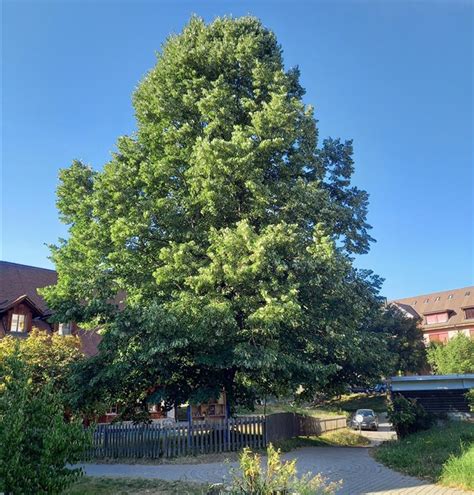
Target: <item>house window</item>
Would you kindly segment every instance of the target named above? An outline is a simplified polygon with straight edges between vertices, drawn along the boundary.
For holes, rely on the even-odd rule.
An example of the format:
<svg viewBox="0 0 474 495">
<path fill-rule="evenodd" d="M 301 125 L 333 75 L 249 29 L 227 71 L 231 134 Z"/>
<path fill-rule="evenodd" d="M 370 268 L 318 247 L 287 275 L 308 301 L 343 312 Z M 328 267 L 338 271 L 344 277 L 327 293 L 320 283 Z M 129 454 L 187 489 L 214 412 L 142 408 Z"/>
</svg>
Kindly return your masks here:
<svg viewBox="0 0 474 495">
<path fill-rule="evenodd" d="M 441 332 L 439 333 L 432 333 L 428 335 L 429 339 L 429 342 L 438 342 L 443 343 L 448 341 L 449 335 L 448 337 L 448 332 Z"/>
<path fill-rule="evenodd" d="M 70 335 L 71 335 L 71 323 L 69 322 L 67 323 L 59 323 L 58 330 L 58 334 L 63 336 Z"/>
<path fill-rule="evenodd" d="M 465 319 L 474 319 L 474 307 L 470 308 L 466 308 L 464 309 L 465 315 Z"/>
<path fill-rule="evenodd" d="M 26 315 L 22 314 L 13 313 L 11 318 L 10 329 L 11 332 L 24 332 L 25 330 L 25 316 Z"/>
<path fill-rule="evenodd" d="M 113 406 L 112 405 L 106 413 L 106 415 L 117 415 L 118 413 L 118 406 L 116 405 Z"/>
<path fill-rule="evenodd" d="M 448 315 L 449 314 L 447 312 L 439 313 L 434 314 L 426 315 L 426 324 L 430 325 L 428 324 L 444 323 L 448 321 Z"/>
</svg>

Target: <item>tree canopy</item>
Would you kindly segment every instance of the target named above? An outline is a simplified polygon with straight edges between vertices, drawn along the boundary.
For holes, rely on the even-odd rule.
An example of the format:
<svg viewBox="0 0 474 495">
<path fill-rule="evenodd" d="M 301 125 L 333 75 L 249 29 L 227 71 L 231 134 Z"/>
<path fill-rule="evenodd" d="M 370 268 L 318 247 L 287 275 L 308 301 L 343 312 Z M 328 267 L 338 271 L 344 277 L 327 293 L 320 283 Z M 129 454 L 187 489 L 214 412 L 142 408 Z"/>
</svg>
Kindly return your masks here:
<svg viewBox="0 0 474 495">
<path fill-rule="evenodd" d="M 426 346 L 424 341 L 419 318 L 408 317 L 403 314 L 397 306 L 390 304 L 374 319 L 375 328 L 386 334 L 388 355 L 385 355 L 385 359 L 391 359 L 390 371 L 394 374 L 400 372 L 420 373 L 427 368 L 427 363 Z"/>
<path fill-rule="evenodd" d="M 385 335 L 371 323 L 380 306 L 380 279 L 371 272 L 354 268 L 353 256 L 368 252 L 371 241 L 367 219 L 368 194 L 350 183 L 354 170 L 352 142 L 329 138 L 319 143 L 313 108 L 304 103 L 298 68 L 286 70 L 276 36 L 254 17 L 219 18 L 209 24 L 194 16 L 181 34 L 169 37 L 157 57 L 157 62 L 137 88 L 133 97 L 138 132 L 118 139 L 116 151 L 100 173 L 78 160 L 61 172 L 57 204 L 61 218 L 69 227 L 69 236 L 51 249 L 59 277 L 58 284 L 43 291 L 59 321 L 75 320 L 83 326 L 102 326 L 104 335 L 99 355 L 84 364 L 76 384 L 83 400 L 93 401 L 104 393 L 131 405 L 151 399 L 175 403 L 191 398 L 197 400 L 216 394 L 224 387 L 232 403 L 257 395 L 294 392 L 301 384 L 308 395 L 324 386 L 336 387 L 384 368 Z"/>
</svg>

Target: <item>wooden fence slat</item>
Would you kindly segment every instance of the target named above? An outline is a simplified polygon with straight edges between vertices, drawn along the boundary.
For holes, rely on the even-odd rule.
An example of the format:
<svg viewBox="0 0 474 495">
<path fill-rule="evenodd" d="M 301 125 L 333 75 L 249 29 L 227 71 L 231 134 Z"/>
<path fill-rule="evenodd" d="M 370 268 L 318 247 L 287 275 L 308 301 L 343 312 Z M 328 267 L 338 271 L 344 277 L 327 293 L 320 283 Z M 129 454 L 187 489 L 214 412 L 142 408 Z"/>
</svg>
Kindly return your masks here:
<svg viewBox="0 0 474 495">
<path fill-rule="evenodd" d="M 215 453 L 219 452 L 219 420 L 218 420 L 213 423 L 213 452 Z"/>
<path fill-rule="evenodd" d="M 231 439 L 232 445 L 231 449 L 234 451 L 238 449 L 237 440 L 237 430 L 238 426 L 236 417 L 231 420 Z"/>
<path fill-rule="evenodd" d="M 224 420 L 220 419 L 219 429 L 220 427 L 219 432 L 220 436 L 219 443 L 220 447 L 219 448 L 219 452 L 221 452 L 225 451 L 225 439 L 224 424 Z"/>
<path fill-rule="evenodd" d="M 177 456 L 179 457 L 181 454 L 181 427 L 178 425 L 176 429 L 177 433 Z"/>
<path fill-rule="evenodd" d="M 203 444 L 202 429 L 202 425 L 200 422 L 197 426 L 197 438 L 196 438 L 198 445 L 198 453 L 200 453 L 202 452 Z"/>
<path fill-rule="evenodd" d="M 251 425 L 253 439 L 252 437 L 252 447 L 255 448 L 258 446 L 257 437 L 257 425 L 256 421 L 253 421 Z"/>
<path fill-rule="evenodd" d="M 244 445 L 245 447 L 249 447 L 249 439 L 248 422 L 248 418 L 244 418 Z"/>
</svg>

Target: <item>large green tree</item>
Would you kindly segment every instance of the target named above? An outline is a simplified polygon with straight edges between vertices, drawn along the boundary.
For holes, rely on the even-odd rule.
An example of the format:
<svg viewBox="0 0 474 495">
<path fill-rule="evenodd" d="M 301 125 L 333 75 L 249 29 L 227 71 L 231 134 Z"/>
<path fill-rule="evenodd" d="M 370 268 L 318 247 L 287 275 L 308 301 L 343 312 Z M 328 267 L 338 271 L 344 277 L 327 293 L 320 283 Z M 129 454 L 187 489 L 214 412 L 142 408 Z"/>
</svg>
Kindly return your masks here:
<svg viewBox="0 0 474 495">
<path fill-rule="evenodd" d="M 104 336 L 100 354 L 80 368 L 77 390 L 82 400 L 92 402 L 107 394 L 128 404 L 144 403 L 151 396 L 171 403 L 214 395 L 224 386 L 231 402 L 266 393 L 289 393 L 302 384 L 307 395 L 324 386 L 336 387 L 368 372 L 376 373 L 383 364 L 384 336 L 369 325 L 380 306 L 378 277 L 353 267 L 353 255 L 367 253 L 371 241 L 366 220 L 368 194 L 350 184 L 353 171 L 352 142 L 326 138 L 320 146 L 312 107 L 304 104 L 298 69 L 286 70 L 275 35 L 253 17 L 217 19 L 208 25 L 194 17 L 180 34 L 167 39 L 155 65 L 133 94 L 138 128 L 134 136 L 119 138 L 112 160 L 99 172 L 77 161 L 61 172 L 57 203 L 61 218 L 69 227 L 69 237 L 51 250 L 59 276 L 58 284 L 43 292 L 60 321 L 75 320 L 86 326 L 102 325 Z"/>
</svg>

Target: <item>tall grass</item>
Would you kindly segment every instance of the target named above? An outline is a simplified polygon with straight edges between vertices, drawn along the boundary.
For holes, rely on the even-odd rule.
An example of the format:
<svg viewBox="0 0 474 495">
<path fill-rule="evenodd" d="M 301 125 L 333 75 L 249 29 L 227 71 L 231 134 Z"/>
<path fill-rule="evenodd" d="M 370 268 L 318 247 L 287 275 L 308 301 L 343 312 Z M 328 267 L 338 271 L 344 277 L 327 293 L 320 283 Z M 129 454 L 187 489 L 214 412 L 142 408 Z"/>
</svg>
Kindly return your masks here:
<svg viewBox="0 0 474 495">
<path fill-rule="evenodd" d="M 387 442 L 376 449 L 374 455 L 377 460 L 389 466 L 406 474 L 429 479 L 446 485 L 459 487 L 467 489 L 474 489 L 474 424 L 470 423 L 453 421 L 406 437 L 402 440 Z"/>
<path fill-rule="evenodd" d="M 452 455 L 444 465 L 440 479 L 443 484 L 450 486 L 455 486 L 463 488 L 474 489 L 474 443 L 469 447 L 463 448 L 462 454 L 458 457 Z"/>
</svg>

